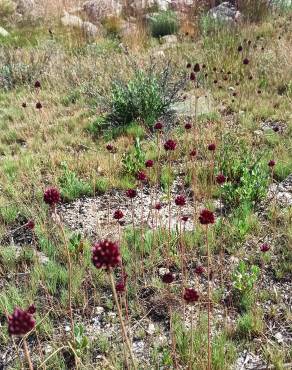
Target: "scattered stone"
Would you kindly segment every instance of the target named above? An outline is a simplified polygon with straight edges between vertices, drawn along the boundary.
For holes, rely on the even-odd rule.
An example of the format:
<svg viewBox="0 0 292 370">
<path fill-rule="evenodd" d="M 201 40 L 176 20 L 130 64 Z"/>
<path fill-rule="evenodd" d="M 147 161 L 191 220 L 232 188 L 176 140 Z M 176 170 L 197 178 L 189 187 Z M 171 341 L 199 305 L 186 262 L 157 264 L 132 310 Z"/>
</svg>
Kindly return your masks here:
<svg viewBox="0 0 292 370">
<path fill-rule="evenodd" d="M 72 15 L 65 11 L 64 15 L 61 19 L 61 23 L 65 26 L 83 29 L 86 35 L 90 37 L 94 37 L 98 35 L 98 30 L 97 26 L 87 21 L 83 22 L 83 21 L 80 17 L 73 15 Z"/>
<path fill-rule="evenodd" d="M 174 112 L 178 117 L 187 119 L 188 118 L 193 118 L 202 114 L 207 114 L 212 112 L 213 110 L 213 100 L 210 94 L 205 94 L 207 95 L 199 96 L 197 99 L 195 95 L 192 95 L 186 96 L 185 100 L 177 103 L 173 104 L 171 108 L 175 111 Z"/>
<path fill-rule="evenodd" d="M 280 120 L 276 120 L 268 119 L 260 124 L 261 128 L 263 131 L 272 130 L 275 132 L 282 133 L 287 129 L 287 124 L 284 122 Z"/>
<path fill-rule="evenodd" d="M 0 26 L 0 36 L 6 37 L 9 36 L 9 32 L 4 29 L 4 28 Z"/>
<path fill-rule="evenodd" d="M 149 323 L 148 330 L 147 328 L 147 332 L 149 335 L 153 335 L 155 332 L 156 331 L 155 326 L 153 323 Z"/>
<path fill-rule="evenodd" d="M 283 335 L 279 332 L 275 334 L 275 338 L 279 344 L 282 344 L 284 341 Z"/>
<path fill-rule="evenodd" d="M 214 19 L 219 21 L 222 22 L 230 22 L 228 23 L 234 22 L 238 22 L 241 18 L 241 13 L 238 11 L 236 9 L 230 2 L 224 2 L 219 5 L 209 10 L 208 15 Z"/>
<path fill-rule="evenodd" d="M 175 44 L 179 41 L 178 40 L 176 35 L 166 35 L 162 37 L 161 38 L 161 42 L 164 44 Z"/>
<path fill-rule="evenodd" d="M 290 174 L 287 178 L 277 185 L 278 184 L 272 184 L 269 189 L 268 196 L 268 198 L 271 202 L 274 198 L 278 204 L 282 206 L 287 207 L 292 205 L 292 174 Z"/>
</svg>

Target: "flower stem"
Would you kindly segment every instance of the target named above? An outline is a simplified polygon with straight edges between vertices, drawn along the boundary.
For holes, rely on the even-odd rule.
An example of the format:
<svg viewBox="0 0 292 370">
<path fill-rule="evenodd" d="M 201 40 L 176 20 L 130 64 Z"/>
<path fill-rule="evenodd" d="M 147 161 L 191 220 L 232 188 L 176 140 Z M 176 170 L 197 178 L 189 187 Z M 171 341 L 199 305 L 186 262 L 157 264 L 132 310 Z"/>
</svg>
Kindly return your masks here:
<svg viewBox="0 0 292 370">
<path fill-rule="evenodd" d="M 206 225 L 206 237 L 207 257 L 207 265 L 208 285 L 208 365 L 207 369 L 210 370 L 211 368 L 211 293 L 210 274 L 210 263 L 211 265 L 210 256 L 210 250 L 208 240 L 208 225 Z"/>
<path fill-rule="evenodd" d="M 29 368 L 29 370 L 34 370 L 30 354 L 28 346 L 25 338 L 23 338 L 23 346 L 25 355 Z"/>
</svg>

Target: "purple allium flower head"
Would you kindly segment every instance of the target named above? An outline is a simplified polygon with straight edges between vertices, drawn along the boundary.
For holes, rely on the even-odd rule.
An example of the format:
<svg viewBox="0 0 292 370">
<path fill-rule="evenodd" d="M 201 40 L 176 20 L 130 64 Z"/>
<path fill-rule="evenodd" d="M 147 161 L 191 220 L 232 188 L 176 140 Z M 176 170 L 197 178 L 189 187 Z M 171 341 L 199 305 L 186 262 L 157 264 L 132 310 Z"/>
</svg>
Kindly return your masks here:
<svg viewBox="0 0 292 370">
<path fill-rule="evenodd" d="M 162 122 L 158 121 L 157 121 L 154 126 L 154 129 L 158 131 L 162 130 L 163 126 Z"/>
<path fill-rule="evenodd" d="M 192 124 L 189 122 L 187 122 L 184 127 L 185 127 L 186 130 L 190 130 L 192 128 Z"/>
<path fill-rule="evenodd" d="M 34 87 L 37 89 L 41 88 L 41 84 L 40 81 L 36 80 L 38 81 L 35 81 Z"/>
<path fill-rule="evenodd" d="M 188 216 L 184 215 L 183 217 L 182 215 L 182 220 L 183 222 L 187 222 L 189 218 Z"/>
<path fill-rule="evenodd" d="M 259 90 L 261 89 L 257 90 L 257 92 L 260 96 L 261 93 L 261 90 Z"/>
<path fill-rule="evenodd" d="M 193 68 L 194 72 L 199 72 L 200 71 L 200 67 L 199 63 L 196 63 L 194 66 L 194 70 Z"/>
<path fill-rule="evenodd" d="M 216 176 L 216 180 L 217 184 L 221 185 L 225 183 L 226 181 L 226 177 L 222 174 L 221 173 Z"/>
<path fill-rule="evenodd" d="M 189 68 L 187 69 L 191 68 L 191 63 L 187 63 L 186 68 Z"/>
<path fill-rule="evenodd" d="M 196 80 L 196 76 L 194 72 L 191 72 L 190 75 L 190 77 L 189 77 L 191 81 L 195 81 Z"/>
<path fill-rule="evenodd" d="M 61 198 L 61 197 L 60 193 L 58 189 L 54 187 L 50 187 L 45 190 L 43 197 L 45 203 L 51 206 L 53 206 L 60 202 Z"/>
<path fill-rule="evenodd" d="M 170 272 L 163 274 L 161 278 L 164 283 L 169 284 L 173 282 L 174 280 L 174 275 Z"/>
<path fill-rule="evenodd" d="M 131 199 L 135 198 L 137 195 L 137 191 L 134 189 L 128 189 L 126 192 L 126 196 Z"/>
<path fill-rule="evenodd" d="M 203 274 L 205 270 L 203 266 L 201 265 L 197 265 L 199 266 L 196 266 L 195 270 L 194 270 L 197 275 L 201 275 Z"/>
<path fill-rule="evenodd" d="M 215 222 L 215 218 L 214 213 L 206 209 L 203 209 L 200 213 L 199 219 L 200 223 L 204 225 L 213 224 Z"/>
<path fill-rule="evenodd" d="M 171 151 L 175 150 L 177 144 L 174 140 L 171 139 L 167 140 L 164 144 L 164 149 L 167 151 Z"/>
<path fill-rule="evenodd" d="M 145 162 L 145 167 L 148 168 L 152 168 L 154 164 L 154 161 L 150 159 Z"/>
<path fill-rule="evenodd" d="M 181 195 L 178 195 L 175 199 L 175 204 L 178 206 L 183 206 L 187 203 L 186 202 L 185 196 Z"/>
<path fill-rule="evenodd" d="M 42 109 L 42 104 L 39 102 L 37 102 L 36 105 L 36 109 L 40 109 L 38 110 Z"/>
<path fill-rule="evenodd" d="M 270 250 L 270 246 L 268 244 L 264 243 L 265 244 L 262 244 L 260 248 L 261 252 L 265 253 L 269 251 Z"/>
<path fill-rule="evenodd" d="M 273 167 L 275 166 L 276 162 L 274 160 L 270 160 L 268 163 L 268 166 L 272 168 Z"/>
<path fill-rule="evenodd" d="M 191 288 L 186 288 L 183 295 L 184 300 L 188 303 L 192 303 L 197 302 L 199 298 L 199 294 L 198 293 L 195 289 Z"/>
<path fill-rule="evenodd" d="M 197 151 L 198 150 L 194 149 L 189 152 L 191 153 L 189 153 L 192 158 L 196 157 L 197 153 Z"/>
<path fill-rule="evenodd" d="M 215 84 L 219 83 L 218 82 L 218 80 L 216 79 L 212 82 Z"/>
<path fill-rule="evenodd" d="M 35 326 L 35 321 L 32 315 L 33 314 L 29 312 L 29 309 L 25 311 L 17 307 L 13 311 L 12 315 L 8 316 L 8 331 L 10 335 L 14 335 L 21 336 L 26 334 L 32 330 Z"/>
<path fill-rule="evenodd" d="M 23 102 L 22 105 L 23 108 L 26 108 L 27 107 L 27 103 L 25 102 Z"/>
<path fill-rule="evenodd" d="M 118 209 L 114 211 L 113 218 L 117 220 L 121 220 L 124 216 L 123 212 L 119 209 Z"/>
<path fill-rule="evenodd" d="M 121 260 L 120 252 L 119 247 L 117 242 L 113 242 L 109 240 L 105 239 L 94 244 L 92 250 L 92 262 L 97 269 L 104 268 L 108 270 L 108 269 L 113 268 L 120 264 Z"/>
<path fill-rule="evenodd" d="M 35 226 L 35 224 L 34 220 L 31 219 L 30 221 L 29 219 L 25 225 L 26 228 L 30 230 L 33 230 Z"/>
<path fill-rule="evenodd" d="M 211 151 L 215 151 L 216 150 L 216 146 L 215 143 L 212 143 L 208 145 L 208 150 Z"/>
<path fill-rule="evenodd" d="M 107 144 L 106 147 L 107 151 L 112 152 L 113 152 L 114 148 L 115 147 L 111 144 Z"/>
<path fill-rule="evenodd" d="M 156 203 L 154 207 L 157 211 L 158 209 L 158 211 L 162 209 L 162 207 L 161 203 Z"/>
<path fill-rule="evenodd" d="M 249 63 L 249 59 L 248 58 L 244 58 L 243 60 L 243 64 L 246 65 L 250 64 Z"/>
<path fill-rule="evenodd" d="M 147 176 L 145 172 L 141 171 L 140 171 L 136 174 L 136 178 L 138 181 L 145 182 L 147 180 Z"/>
</svg>

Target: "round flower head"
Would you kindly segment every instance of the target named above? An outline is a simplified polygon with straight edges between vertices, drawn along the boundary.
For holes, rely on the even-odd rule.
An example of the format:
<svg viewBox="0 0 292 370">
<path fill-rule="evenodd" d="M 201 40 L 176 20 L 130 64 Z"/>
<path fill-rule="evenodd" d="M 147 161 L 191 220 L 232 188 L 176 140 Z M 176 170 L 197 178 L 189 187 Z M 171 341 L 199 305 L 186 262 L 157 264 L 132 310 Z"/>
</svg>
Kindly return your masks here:
<svg viewBox="0 0 292 370">
<path fill-rule="evenodd" d="M 200 265 L 199 265 L 194 269 L 196 270 L 194 270 L 197 275 L 202 275 L 204 272 L 204 267 Z"/>
<path fill-rule="evenodd" d="M 164 283 L 169 284 L 173 282 L 174 280 L 174 275 L 170 272 L 163 274 L 163 276 L 161 278 Z"/>
<path fill-rule="evenodd" d="M 275 132 L 279 132 L 279 126 L 275 126 L 274 128 L 273 126 L 273 131 Z"/>
<path fill-rule="evenodd" d="M 192 158 L 196 157 L 197 153 L 196 149 L 194 149 L 190 151 L 190 155 Z"/>
<path fill-rule="evenodd" d="M 25 102 L 23 102 L 22 105 L 23 108 L 26 108 L 27 107 L 27 103 Z"/>
<path fill-rule="evenodd" d="M 191 72 L 190 75 L 190 79 L 191 81 L 195 81 L 196 80 L 196 76 L 194 72 Z"/>
<path fill-rule="evenodd" d="M 273 167 L 275 166 L 276 162 L 274 160 L 270 160 L 268 163 L 268 166 L 272 168 Z"/>
<path fill-rule="evenodd" d="M 53 206 L 60 202 L 61 198 L 61 197 L 60 193 L 58 189 L 54 187 L 52 187 L 47 189 L 46 189 L 44 193 L 43 198 L 45 203 L 51 206 Z"/>
<path fill-rule="evenodd" d="M 217 184 L 221 185 L 225 183 L 226 182 L 226 178 L 223 174 L 219 174 L 216 176 L 216 180 Z"/>
<path fill-rule="evenodd" d="M 215 151 L 216 147 L 215 143 L 212 143 L 208 145 L 208 150 L 211 151 Z"/>
<path fill-rule="evenodd" d="M 213 71 L 216 72 L 217 70 L 217 68 L 215 67 L 213 67 Z"/>
<path fill-rule="evenodd" d="M 191 68 L 191 63 L 187 63 L 186 68 L 189 68 L 187 69 Z"/>
<path fill-rule="evenodd" d="M 202 67 L 202 69 L 205 69 L 206 68 L 206 64 L 203 64 Z"/>
<path fill-rule="evenodd" d="M 182 195 L 178 195 L 175 199 L 175 204 L 178 206 L 184 206 L 186 204 L 186 200 L 184 196 Z"/>
<path fill-rule="evenodd" d="M 30 230 L 33 230 L 35 226 L 35 224 L 34 220 L 28 220 L 28 221 L 25 225 L 26 228 Z"/>
<path fill-rule="evenodd" d="M 186 288 L 183 296 L 184 300 L 188 303 L 193 303 L 199 300 L 199 295 L 197 291 L 195 289 L 191 288 Z"/>
<path fill-rule="evenodd" d="M 36 109 L 40 109 L 38 110 L 42 109 L 42 104 L 39 102 L 37 102 L 36 105 Z"/>
<path fill-rule="evenodd" d="M 147 160 L 145 163 L 145 167 L 148 168 L 152 168 L 154 164 L 154 161 L 152 160 Z"/>
<path fill-rule="evenodd" d="M 185 127 L 186 130 L 190 130 L 192 128 L 192 124 L 189 122 L 187 123 L 186 123 L 184 127 Z"/>
<path fill-rule="evenodd" d="M 158 211 L 162 209 L 162 207 L 161 203 L 156 203 L 154 207 L 157 211 L 158 209 Z"/>
<path fill-rule="evenodd" d="M 8 316 L 8 331 L 10 335 L 18 335 L 16 336 L 24 335 L 31 331 L 35 326 L 35 321 L 32 315 L 32 314 L 36 311 L 31 309 L 32 305 L 25 311 L 19 308 L 15 308 L 13 313 L 11 314 L 13 315 Z"/>
<path fill-rule="evenodd" d="M 107 151 L 112 152 L 114 148 L 112 144 L 107 144 L 106 147 Z"/>
<path fill-rule="evenodd" d="M 261 252 L 265 253 L 269 251 L 270 249 L 269 245 L 265 243 L 263 244 L 262 244 L 260 248 Z"/>
<path fill-rule="evenodd" d="M 37 89 L 38 89 L 42 86 L 41 85 L 40 81 L 36 80 L 38 81 L 35 81 L 34 87 Z"/>
<path fill-rule="evenodd" d="M 124 216 L 123 212 L 121 210 L 117 209 L 117 211 L 116 209 L 113 215 L 113 218 L 117 220 L 119 220 L 123 218 Z"/>
<path fill-rule="evenodd" d="M 201 224 L 205 225 L 209 224 L 213 224 L 215 222 L 215 218 L 214 213 L 206 209 L 205 209 L 200 212 L 199 220 Z"/>
<path fill-rule="evenodd" d="M 137 195 L 137 191 L 134 189 L 128 189 L 126 192 L 126 196 L 131 199 L 135 198 Z"/>
<path fill-rule="evenodd" d="M 98 242 L 93 245 L 92 252 L 92 262 L 97 269 L 103 268 L 108 269 L 113 268 L 120 264 L 121 260 L 119 247 L 117 242 L 113 242 L 109 240 L 106 239 Z"/>
<path fill-rule="evenodd" d="M 171 151 L 175 150 L 177 144 L 174 140 L 171 139 L 167 140 L 164 144 L 164 149 L 167 151 Z"/>
<path fill-rule="evenodd" d="M 261 90 L 257 90 L 257 92 L 260 96 L 261 93 Z"/>
<path fill-rule="evenodd" d="M 200 67 L 199 63 L 196 63 L 194 66 L 194 72 L 199 72 L 200 71 Z"/>
<path fill-rule="evenodd" d="M 182 220 L 183 222 L 187 222 L 189 218 L 188 216 L 184 215 L 183 217 L 182 215 Z"/>
<path fill-rule="evenodd" d="M 154 126 L 154 129 L 157 130 L 162 130 L 163 126 L 163 124 L 159 121 L 157 121 Z"/>
<path fill-rule="evenodd" d="M 121 294 L 125 292 L 126 284 L 125 286 L 125 281 L 121 280 L 117 282 L 115 286 L 117 293 Z"/>
<path fill-rule="evenodd" d="M 215 84 L 219 83 L 218 82 L 218 80 L 216 79 L 212 82 Z"/>
<path fill-rule="evenodd" d="M 140 171 L 136 174 L 136 179 L 139 181 L 143 182 L 147 180 L 147 177 L 145 173 L 146 172 Z"/>
<path fill-rule="evenodd" d="M 250 64 L 249 63 L 249 59 L 248 58 L 244 58 L 243 60 L 243 64 L 246 65 Z"/>
</svg>

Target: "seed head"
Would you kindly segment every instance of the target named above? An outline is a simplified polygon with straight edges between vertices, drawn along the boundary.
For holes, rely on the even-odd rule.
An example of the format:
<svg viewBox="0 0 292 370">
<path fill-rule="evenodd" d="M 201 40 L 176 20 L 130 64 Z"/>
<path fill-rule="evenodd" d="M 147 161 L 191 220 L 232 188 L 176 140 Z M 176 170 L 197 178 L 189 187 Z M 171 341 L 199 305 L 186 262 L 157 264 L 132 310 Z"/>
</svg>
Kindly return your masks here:
<svg viewBox="0 0 292 370">
<path fill-rule="evenodd" d="M 164 149 L 167 151 L 174 151 L 176 147 L 177 143 L 174 140 L 171 139 L 167 140 L 164 144 Z"/>
<path fill-rule="evenodd" d="M 219 174 L 216 176 L 216 180 L 217 184 L 221 185 L 225 183 L 226 182 L 226 178 L 223 174 Z"/>
<path fill-rule="evenodd" d="M 145 167 L 148 168 L 152 168 L 154 164 L 154 161 L 149 159 L 149 161 L 148 159 L 145 163 Z"/>
<path fill-rule="evenodd" d="M 35 311 L 35 308 L 33 312 L 32 306 L 31 306 L 25 311 L 17 307 L 13 311 L 12 315 L 8 316 L 8 331 L 10 335 L 18 335 L 16 336 L 24 335 L 31 331 L 35 326 L 35 321 L 32 315 Z"/>
<path fill-rule="evenodd" d="M 117 220 L 121 220 L 124 216 L 123 212 L 120 210 L 118 209 L 114 211 L 113 218 Z"/>
<path fill-rule="evenodd" d="M 186 200 L 184 196 L 182 195 L 178 195 L 175 199 L 175 204 L 178 206 L 184 206 L 186 204 Z"/>
<path fill-rule="evenodd" d="M 195 289 L 191 288 L 186 288 L 184 292 L 184 293 L 183 297 L 187 304 L 188 303 L 193 303 L 199 300 L 199 295 L 197 291 Z"/>
<path fill-rule="evenodd" d="M 199 220 L 201 224 L 206 225 L 210 224 L 214 224 L 215 220 L 215 218 L 214 213 L 206 209 L 205 209 L 200 212 Z"/>
<path fill-rule="evenodd" d="M 51 206 L 53 206 L 60 202 L 61 198 L 61 197 L 60 193 L 58 189 L 54 187 L 50 187 L 52 188 L 47 188 L 44 193 L 43 198 L 45 203 Z"/>
<path fill-rule="evenodd" d="M 105 239 L 94 244 L 92 250 L 92 262 L 97 269 L 104 268 L 108 270 L 108 269 L 113 268 L 120 264 L 121 260 L 119 247 L 117 242 L 113 242 L 109 240 Z"/>
<path fill-rule="evenodd" d="M 131 199 L 135 198 L 137 195 L 137 191 L 134 189 L 128 189 L 126 192 L 126 196 Z"/>
</svg>

